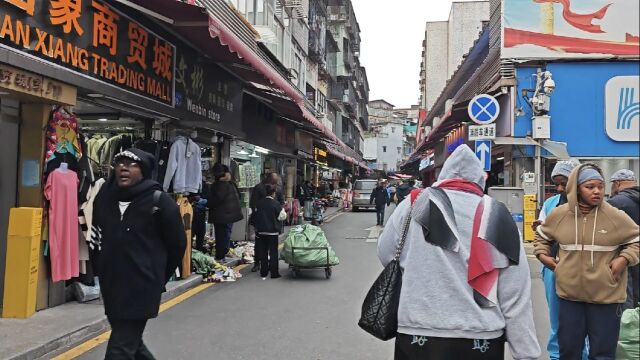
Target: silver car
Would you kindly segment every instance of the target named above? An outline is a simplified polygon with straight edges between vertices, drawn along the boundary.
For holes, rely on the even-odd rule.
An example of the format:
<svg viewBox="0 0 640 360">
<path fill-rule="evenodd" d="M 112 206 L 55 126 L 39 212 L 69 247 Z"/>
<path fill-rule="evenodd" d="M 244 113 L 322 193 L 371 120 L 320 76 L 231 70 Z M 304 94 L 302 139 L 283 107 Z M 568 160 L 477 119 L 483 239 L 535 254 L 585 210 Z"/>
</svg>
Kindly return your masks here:
<svg viewBox="0 0 640 360">
<path fill-rule="evenodd" d="M 363 208 L 369 208 L 374 209 L 375 205 L 370 203 L 371 194 L 377 185 L 377 180 L 356 180 L 353 190 L 352 207 L 352 211 L 357 211 Z"/>
</svg>

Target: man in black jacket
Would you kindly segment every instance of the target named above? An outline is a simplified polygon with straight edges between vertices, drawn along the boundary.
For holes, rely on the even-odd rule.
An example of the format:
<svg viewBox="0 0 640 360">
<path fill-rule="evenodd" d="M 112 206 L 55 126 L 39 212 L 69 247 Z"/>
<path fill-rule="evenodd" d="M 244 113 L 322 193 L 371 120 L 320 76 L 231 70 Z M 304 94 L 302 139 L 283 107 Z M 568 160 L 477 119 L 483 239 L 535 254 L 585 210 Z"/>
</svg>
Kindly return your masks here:
<svg viewBox="0 0 640 360">
<path fill-rule="evenodd" d="M 380 179 L 378 182 L 377 187 L 372 191 L 370 199 L 370 204 L 374 204 L 374 201 L 376 207 L 377 225 L 383 226 L 384 222 L 385 214 L 385 206 L 390 206 L 390 199 L 389 194 L 385 186 L 384 180 Z"/>
<path fill-rule="evenodd" d="M 168 281 L 182 260 L 186 246 L 186 235 L 177 204 L 167 194 L 163 193 L 160 185 L 151 179 L 155 160 L 153 156 L 139 149 L 129 149 L 115 156 L 113 172 L 108 183 L 103 186 L 95 201 L 90 245 L 91 253 L 100 282 L 106 314 L 112 329 L 105 358 L 111 360 L 154 359 L 142 341 L 142 336 L 148 319 L 157 317 L 162 294 Z"/>
<path fill-rule="evenodd" d="M 640 224 L 640 188 L 637 184 L 637 180 L 635 175 L 631 170 L 623 169 L 614 173 L 610 180 L 612 185 L 611 197 L 608 202 L 615 207 L 623 211 L 633 219 L 638 224 Z M 640 300 L 640 265 L 636 265 L 628 268 L 627 300 L 624 305 L 625 309 L 635 308 Z"/>
<path fill-rule="evenodd" d="M 261 247 L 259 252 L 261 256 L 260 261 L 261 266 L 260 271 L 261 278 L 265 279 L 268 273 L 271 273 L 271 278 L 279 278 L 278 257 L 278 243 L 281 226 L 281 221 L 279 217 L 283 209 L 280 203 L 275 199 L 276 193 L 276 187 L 268 183 L 265 188 L 267 196 L 258 203 L 255 218 L 255 222 L 256 234 L 259 235 L 260 241 L 256 244 Z"/>
</svg>

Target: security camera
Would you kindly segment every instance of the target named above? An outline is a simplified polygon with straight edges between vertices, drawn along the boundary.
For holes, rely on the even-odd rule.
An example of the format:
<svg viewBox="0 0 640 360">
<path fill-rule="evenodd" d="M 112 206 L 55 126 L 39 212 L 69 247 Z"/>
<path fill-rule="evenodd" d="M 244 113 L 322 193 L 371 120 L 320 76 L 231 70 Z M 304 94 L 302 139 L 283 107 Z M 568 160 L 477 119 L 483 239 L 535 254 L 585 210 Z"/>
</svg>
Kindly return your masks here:
<svg viewBox="0 0 640 360">
<path fill-rule="evenodd" d="M 545 80 L 543 85 L 544 91 L 545 93 L 550 94 L 555 90 L 556 85 L 554 80 L 550 76 Z"/>
</svg>

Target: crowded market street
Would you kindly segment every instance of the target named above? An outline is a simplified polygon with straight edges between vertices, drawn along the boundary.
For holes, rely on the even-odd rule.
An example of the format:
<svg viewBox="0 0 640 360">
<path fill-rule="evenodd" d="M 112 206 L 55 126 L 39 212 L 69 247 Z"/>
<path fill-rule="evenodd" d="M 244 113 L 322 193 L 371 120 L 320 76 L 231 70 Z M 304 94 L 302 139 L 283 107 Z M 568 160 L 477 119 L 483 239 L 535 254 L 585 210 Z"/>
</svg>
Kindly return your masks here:
<svg viewBox="0 0 640 360">
<path fill-rule="evenodd" d="M 640 360 L 640 0 L 89 0 L 0 0 L 0 360 L 202 360 Z"/>
<path fill-rule="evenodd" d="M 361 304 L 369 287 L 382 268 L 376 254 L 376 238 L 369 238 L 375 217 L 373 212 L 342 212 L 323 227 L 341 262 L 334 270 L 332 278 L 327 280 L 321 270 L 304 271 L 299 278 L 294 278 L 284 263 L 280 263 L 282 278 L 264 281 L 247 267 L 242 272 L 244 276 L 235 283 L 217 284 L 183 301 L 149 322 L 144 339 L 149 349 L 164 359 L 196 359 L 299 360 L 351 360 L 355 359 L 382 360 L 392 358 L 394 341 L 381 342 L 362 331 L 357 325 Z M 548 319 L 538 260 L 530 259 L 532 281 L 534 314 L 539 341 L 543 342 L 548 332 Z M 85 353 L 77 350 L 73 352 L 77 359 L 95 360 L 104 358 L 106 342 Z M 62 352 L 70 354 L 70 348 Z M 545 353 L 540 359 L 547 358 Z M 65 359 L 64 355 L 57 359 Z"/>
</svg>

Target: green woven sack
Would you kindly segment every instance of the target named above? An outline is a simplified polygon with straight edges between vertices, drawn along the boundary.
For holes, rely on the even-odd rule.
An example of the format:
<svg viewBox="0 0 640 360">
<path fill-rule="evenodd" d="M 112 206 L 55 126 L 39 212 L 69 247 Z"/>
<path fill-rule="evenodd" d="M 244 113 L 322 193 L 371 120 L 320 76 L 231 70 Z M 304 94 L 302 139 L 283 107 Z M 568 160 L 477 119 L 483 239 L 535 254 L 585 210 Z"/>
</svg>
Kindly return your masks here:
<svg viewBox="0 0 640 360">
<path fill-rule="evenodd" d="M 307 250 L 298 248 L 328 248 L 328 259 L 329 265 L 338 265 L 339 260 L 334 251 L 331 247 L 324 233 L 319 227 L 308 224 L 295 227 L 290 230 L 286 240 L 284 242 L 282 251 L 280 257 L 288 264 L 305 267 L 327 266 L 327 251 L 323 249 L 321 250 Z"/>
<path fill-rule="evenodd" d="M 627 360 L 640 359 L 640 308 L 637 308 L 624 311 L 621 320 L 621 324 L 618 344 L 616 354 L 616 360 Z"/>
</svg>

